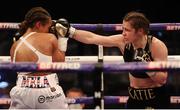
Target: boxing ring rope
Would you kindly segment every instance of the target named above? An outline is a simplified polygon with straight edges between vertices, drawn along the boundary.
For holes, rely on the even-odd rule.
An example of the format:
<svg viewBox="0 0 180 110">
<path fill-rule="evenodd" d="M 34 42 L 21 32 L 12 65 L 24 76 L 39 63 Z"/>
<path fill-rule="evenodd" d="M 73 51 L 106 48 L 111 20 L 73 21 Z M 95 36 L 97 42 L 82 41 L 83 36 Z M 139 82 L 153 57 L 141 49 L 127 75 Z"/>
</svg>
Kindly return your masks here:
<svg viewBox="0 0 180 110">
<path fill-rule="evenodd" d="M 3 71 L 15 71 L 19 72 L 26 71 L 30 72 L 37 71 L 52 71 L 52 68 L 54 72 L 58 71 L 62 71 L 61 70 L 66 72 L 67 71 L 71 72 L 78 71 L 92 72 L 96 67 L 98 63 L 97 62 L 98 59 L 97 56 L 74 56 L 76 57 L 71 56 L 65 58 L 66 60 L 66 62 L 58 63 L 29 63 L 25 62 L 21 63 L 11 63 L 10 61 L 10 57 L 8 56 L 2 56 L 1 55 L 0 60 L 3 63 L 0 63 L 0 70 Z M 103 71 L 108 72 L 106 73 L 110 72 L 115 71 L 113 72 L 124 71 L 135 71 L 133 70 L 140 71 L 162 71 L 171 70 L 171 67 L 174 71 L 178 71 L 180 66 L 180 56 L 168 56 L 168 61 L 170 62 L 149 62 L 151 63 L 144 62 L 133 62 L 123 63 L 123 59 L 122 56 L 104 56 L 104 64 L 102 65 Z M 122 68 L 117 68 L 120 67 Z"/>
<path fill-rule="evenodd" d="M 128 96 L 104 96 L 104 100 L 105 104 L 125 104 L 127 102 L 128 98 Z M 82 104 L 80 103 L 85 104 L 93 104 L 93 97 L 83 97 L 79 98 L 66 98 L 65 102 L 67 102 L 69 104 Z M 179 104 L 180 102 L 180 96 L 171 96 L 170 102 L 173 104 Z M 10 98 L 0 98 L 0 105 L 3 105 L 10 104 L 11 100 Z"/>
<path fill-rule="evenodd" d="M 98 68 L 102 68 L 102 71 L 107 73 L 111 72 L 122 73 L 120 72 L 139 71 L 179 71 L 180 69 L 180 61 L 167 61 L 169 62 L 163 61 L 156 61 L 152 62 L 129 62 L 125 63 L 117 62 L 96 63 L 88 62 L 52 62 L 54 63 L 49 62 L 47 63 L 43 62 L 39 63 L 29 62 L 18 62 L 14 63 L 8 62 L 4 62 L 0 63 L 0 71 L 4 71 L 25 72 L 68 72 L 66 71 L 71 72 L 92 72 L 96 69 Z"/>
<path fill-rule="evenodd" d="M 97 29 L 100 29 L 107 32 L 116 31 L 122 30 L 122 24 L 70 24 L 74 27 L 78 29 L 81 29 L 91 31 L 97 31 Z M 150 30 L 164 30 L 168 31 L 175 30 L 180 30 L 180 23 L 151 23 L 150 26 Z M 0 29 L 17 29 L 19 28 L 18 24 L 20 23 L 12 23 L 4 22 L 0 22 Z"/>
<path fill-rule="evenodd" d="M 66 56 L 65 58 L 65 62 L 97 62 L 98 60 L 98 56 Z M 124 62 L 123 57 L 124 56 L 103 56 L 104 63 L 105 62 Z M 180 61 L 180 55 L 169 55 L 168 57 L 168 61 Z M 10 62 L 10 56 L 0 56 L 0 62 Z"/>
</svg>

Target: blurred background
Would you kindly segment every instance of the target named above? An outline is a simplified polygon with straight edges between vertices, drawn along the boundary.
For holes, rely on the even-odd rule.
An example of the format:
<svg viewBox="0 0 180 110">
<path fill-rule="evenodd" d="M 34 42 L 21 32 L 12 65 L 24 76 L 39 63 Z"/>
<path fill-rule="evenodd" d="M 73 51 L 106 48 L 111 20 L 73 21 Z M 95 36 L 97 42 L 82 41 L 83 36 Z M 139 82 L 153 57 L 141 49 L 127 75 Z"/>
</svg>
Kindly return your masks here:
<svg viewBox="0 0 180 110">
<path fill-rule="evenodd" d="M 66 18 L 71 23 L 85 24 L 86 23 L 92 24 L 97 23 L 103 23 L 107 24 L 116 23 L 122 23 L 122 20 L 125 14 L 130 11 L 139 11 L 144 13 L 149 19 L 151 23 L 176 23 L 180 22 L 179 5 L 175 0 L 168 1 L 166 0 L 151 1 L 141 0 L 119 0 L 121 1 L 113 0 L 95 1 L 91 0 L 79 1 L 68 0 L 64 1 L 50 0 L 26 0 L 22 1 L 14 0 L 6 0 L 1 4 L 0 11 L 1 15 L 0 18 L 0 22 L 13 22 L 20 23 L 24 18 L 24 16 L 29 9 L 35 6 L 41 6 L 50 12 L 53 19 Z M 64 89 L 66 91 L 74 87 L 81 88 L 86 95 L 87 96 L 93 96 L 93 78 L 92 74 L 76 73 L 78 74 L 63 73 L 59 74 L 59 80 L 60 84 Z M 105 89 L 104 94 L 114 96 L 127 95 L 127 88 L 129 83 L 127 73 L 122 74 L 104 74 L 104 85 Z M 180 55 L 180 31 L 151 31 L 150 33 L 163 41 L 168 47 L 169 55 Z M 94 45 L 86 45 L 76 41 L 71 38 L 68 42 L 68 49 L 66 53 L 67 56 L 98 56 L 98 47 Z M 0 98 L 9 97 L 9 90 L 15 85 L 16 79 L 16 73 L 8 73 L 0 72 Z M 16 30 L 4 29 L 0 29 L 0 56 L 9 56 L 9 51 L 13 41 L 12 37 L 15 34 Z M 180 74 L 176 72 L 170 72 L 168 79 L 168 85 L 172 96 L 173 95 L 180 95 L 180 81 L 179 83 Z M 104 55 L 122 55 L 118 48 L 104 48 Z M 121 33 L 122 32 L 111 32 L 93 31 L 96 33 L 104 35 L 109 35 Z M 123 108 L 125 104 L 117 104 L 115 105 L 106 105 L 105 108 Z M 172 108 L 180 108 L 180 104 L 172 104 Z M 0 107 L 3 108 L 7 108 L 7 105 Z"/>
</svg>

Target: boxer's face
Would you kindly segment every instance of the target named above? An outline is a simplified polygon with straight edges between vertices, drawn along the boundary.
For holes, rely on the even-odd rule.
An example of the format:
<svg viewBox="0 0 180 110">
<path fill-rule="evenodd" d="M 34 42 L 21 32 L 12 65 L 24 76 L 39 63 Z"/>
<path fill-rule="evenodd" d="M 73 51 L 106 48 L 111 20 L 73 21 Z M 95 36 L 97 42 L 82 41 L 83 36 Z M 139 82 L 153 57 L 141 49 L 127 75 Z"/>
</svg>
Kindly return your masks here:
<svg viewBox="0 0 180 110">
<path fill-rule="evenodd" d="M 123 30 L 123 32 L 122 33 L 124 37 L 124 41 L 127 43 L 131 43 L 135 40 L 136 36 L 136 31 L 135 30 L 128 21 L 123 21 L 123 26 L 122 24 Z"/>
</svg>

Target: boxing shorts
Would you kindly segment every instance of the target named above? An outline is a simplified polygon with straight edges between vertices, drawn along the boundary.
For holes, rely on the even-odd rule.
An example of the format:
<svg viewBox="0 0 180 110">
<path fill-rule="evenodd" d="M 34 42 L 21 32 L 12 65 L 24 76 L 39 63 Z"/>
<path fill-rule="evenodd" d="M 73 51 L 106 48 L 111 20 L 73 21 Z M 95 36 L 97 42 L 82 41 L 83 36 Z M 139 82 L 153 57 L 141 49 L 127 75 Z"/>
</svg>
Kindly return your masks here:
<svg viewBox="0 0 180 110">
<path fill-rule="evenodd" d="M 56 74 L 54 73 L 55 74 L 41 75 L 42 76 L 34 75 L 28 75 L 18 74 L 17 83 L 16 81 L 16 86 L 12 88 L 10 92 L 11 102 L 10 109 L 67 109 L 68 107 L 64 93 L 64 92 L 61 86 L 58 85 L 58 79 Z"/>
<path fill-rule="evenodd" d="M 128 90 L 129 96 L 126 106 L 127 109 L 133 108 L 131 109 L 164 109 L 169 108 L 170 104 L 170 98 L 168 90 L 166 85 L 164 85 L 160 87 L 150 88 L 143 88 L 135 89 L 137 88 L 128 87 Z"/>
</svg>

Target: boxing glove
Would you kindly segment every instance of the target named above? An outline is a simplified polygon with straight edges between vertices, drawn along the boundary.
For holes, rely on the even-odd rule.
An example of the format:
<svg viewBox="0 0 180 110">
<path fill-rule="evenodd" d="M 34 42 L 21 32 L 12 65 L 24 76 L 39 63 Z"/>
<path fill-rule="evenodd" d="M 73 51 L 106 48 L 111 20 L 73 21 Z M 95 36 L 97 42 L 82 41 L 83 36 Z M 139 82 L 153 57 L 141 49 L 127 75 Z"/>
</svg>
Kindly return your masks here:
<svg viewBox="0 0 180 110">
<path fill-rule="evenodd" d="M 56 20 L 52 20 L 52 24 L 50 28 L 49 29 L 49 33 L 50 33 L 54 34 L 58 39 L 58 35 L 57 32 L 55 28 Z"/>
<path fill-rule="evenodd" d="M 58 46 L 60 50 L 65 52 L 67 49 L 68 39 L 69 37 L 72 38 L 74 34 L 75 30 L 75 28 L 71 27 L 69 23 L 66 19 L 59 19 L 55 22 L 55 26 L 53 27 L 55 27 L 55 31 L 58 37 Z"/>
<path fill-rule="evenodd" d="M 62 19 L 58 19 L 56 22 L 55 27 L 58 34 L 62 37 L 68 37 L 72 38 L 75 32 L 75 28 L 72 27 L 72 25 L 71 27 L 69 23 L 66 19 L 60 18 Z"/>
</svg>

